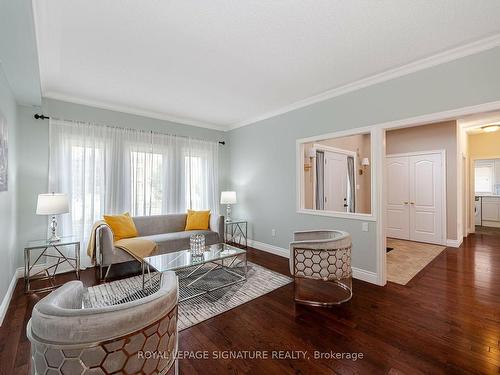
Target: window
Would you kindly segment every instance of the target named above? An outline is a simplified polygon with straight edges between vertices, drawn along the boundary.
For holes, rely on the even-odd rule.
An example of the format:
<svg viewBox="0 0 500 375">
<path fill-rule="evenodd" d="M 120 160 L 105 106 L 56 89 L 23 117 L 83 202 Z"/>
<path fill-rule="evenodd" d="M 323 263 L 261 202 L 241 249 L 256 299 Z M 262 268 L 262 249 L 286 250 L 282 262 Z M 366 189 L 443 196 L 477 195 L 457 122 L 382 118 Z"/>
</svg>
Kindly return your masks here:
<svg viewBox="0 0 500 375">
<path fill-rule="evenodd" d="M 477 161 L 475 167 L 475 193 L 493 193 L 494 169 L 494 162 Z"/>
<path fill-rule="evenodd" d="M 210 194 L 207 190 L 208 186 L 204 183 L 208 177 L 208 160 L 198 156 L 185 156 L 185 167 L 187 179 L 185 185 L 185 206 L 194 210 L 205 210 L 209 208 L 207 198 Z"/>
<path fill-rule="evenodd" d="M 71 197 L 71 216 L 74 224 L 73 235 L 83 235 L 82 229 L 86 220 L 94 220 L 99 217 L 103 207 L 103 182 L 99 175 L 102 163 L 102 151 L 98 148 L 78 146 L 71 147 L 71 156 L 70 171 L 72 192 Z"/>
<path fill-rule="evenodd" d="M 130 181 L 131 185 L 131 214 L 134 216 L 157 215 L 162 214 L 162 205 L 163 183 L 162 173 L 163 167 L 163 155 L 155 153 L 145 152 L 134 152 L 131 152 L 131 168 L 130 173 L 131 177 Z"/>
<path fill-rule="evenodd" d="M 90 238 L 90 234 L 93 224 L 105 214 L 116 214 L 127 212 L 134 216 L 155 215 L 186 212 L 187 208 L 200 209 L 211 209 L 215 214 L 218 210 L 218 143 L 146 131 L 55 120 L 50 120 L 49 191 L 67 193 L 70 201 L 70 215 L 61 215 L 59 222 L 61 232 L 80 236 L 83 242 L 81 260 L 83 265 L 91 265 L 91 260 L 85 256 L 86 241 Z"/>
</svg>

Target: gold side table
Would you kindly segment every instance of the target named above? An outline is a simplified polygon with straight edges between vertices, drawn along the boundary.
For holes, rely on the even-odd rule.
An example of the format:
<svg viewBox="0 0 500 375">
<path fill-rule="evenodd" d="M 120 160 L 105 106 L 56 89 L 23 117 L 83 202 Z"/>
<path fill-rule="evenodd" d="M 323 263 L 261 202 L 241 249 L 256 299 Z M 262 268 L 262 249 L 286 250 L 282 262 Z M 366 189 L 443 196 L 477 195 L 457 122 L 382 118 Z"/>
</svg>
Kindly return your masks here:
<svg viewBox="0 0 500 375">
<path fill-rule="evenodd" d="M 47 240 L 41 240 L 29 241 L 24 249 L 24 271 L 25 293 L 50 291 L 63 284 L 55 284 L 55 277 L 60 264 L 68 263 L 74 271 L 76 275 L 76 279 L 80 280 L 80 239 L 74 236 L 65 236 L 56 242 L 50 242 Z M 31 282 L 37 280 L 48 280 L 50 284 L 47 288 L 31 289 Z M 61 248 L 67 246 L 74 246 L 74 257 L 66 256 Z M 35 261 L 31 263 L 31 251 L 40 249 L 43 251 L 36 257 Z M 46 262 L 43 266 L 40 262 L 41 259 L 55 259 L 55 263 L 47 264 Z M 42 267 L 33 273 L 33 268 L 38 265 Z M 48 251 L 53 249 L 55 251 Z"/>
</svg>

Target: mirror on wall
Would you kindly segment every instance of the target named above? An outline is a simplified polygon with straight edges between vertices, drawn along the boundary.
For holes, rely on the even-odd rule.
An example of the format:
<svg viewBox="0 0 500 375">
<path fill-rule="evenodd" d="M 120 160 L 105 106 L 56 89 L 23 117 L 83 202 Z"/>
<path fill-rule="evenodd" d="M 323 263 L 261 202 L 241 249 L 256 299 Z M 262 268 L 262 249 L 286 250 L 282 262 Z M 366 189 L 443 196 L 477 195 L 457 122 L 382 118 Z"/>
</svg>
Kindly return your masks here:
<svg viewBox="0 0 500 375">
<path fill-rule="evenodd" d="M 302 154 L 300 159 L 303 159 L 301 175 L 301 209 L 328 212 L 336 212 L 358 214 L 371 214 L 371 134 L 366 133 L 302 143 L 299 149 Z"/>
</svg>

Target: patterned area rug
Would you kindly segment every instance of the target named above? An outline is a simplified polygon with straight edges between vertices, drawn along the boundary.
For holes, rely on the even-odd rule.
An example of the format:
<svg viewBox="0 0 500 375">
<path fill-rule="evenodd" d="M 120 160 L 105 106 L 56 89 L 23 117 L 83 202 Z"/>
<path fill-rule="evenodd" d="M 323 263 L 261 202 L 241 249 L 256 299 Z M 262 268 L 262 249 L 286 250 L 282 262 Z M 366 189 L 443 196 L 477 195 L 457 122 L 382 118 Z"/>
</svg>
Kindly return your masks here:
<svg viewBox="0 0 500 375">
<path fill-rule="evenodd" d="M 446 248 L 438 245 L 387 238 L 387 246 L 394 249 L 387 253 L 387 280 L 398 284 L 405 285 L 431 262 L 436 257 Z"/>
<path fill-rule="evenodd" d="M 291 278 L 275 272 L 248 261 L 247 280 L 213 292 L 186 300 L 179 304 L 179 315 L 178 319 L 179 331 L 190 327 L 270 292 L 292 282 Z M 152 274 L 153 281 L 149 287 L 142 291 L 142 275 L 102 284 L 87 289 L 84 296 L 84 306 L 88 308 L 113 305 L 140 298 L 157 290 L 158 286 L 158 274 Z M 221 283 L 225 283 L 237 280 L 238 276 L 235 276 L 221 270 L 212 272 L 204 278 L 202 284 L 197 285 L 201 288 L 210 288 Z M 189 292 L 185 286 L 197 276 L 183 278 L 189 272 L 184 270 L 182 275 L 178 273 L 181 279 L 180 284 L 180 298 L 187 296 Z"/>
</svg>

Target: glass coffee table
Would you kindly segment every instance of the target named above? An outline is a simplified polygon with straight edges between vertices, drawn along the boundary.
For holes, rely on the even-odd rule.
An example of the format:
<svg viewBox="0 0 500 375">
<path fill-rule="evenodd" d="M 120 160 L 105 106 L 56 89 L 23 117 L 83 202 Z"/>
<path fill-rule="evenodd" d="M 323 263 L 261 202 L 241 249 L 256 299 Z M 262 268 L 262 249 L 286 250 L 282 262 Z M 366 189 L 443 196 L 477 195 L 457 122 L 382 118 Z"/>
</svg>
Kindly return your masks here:
<svg viewBox="0 0 500 375">
<path fill-rule="evenodd" d="M 180 296 L 180 302 L 193 298 L 242 282 L 246 281 L 247 268 L 246 251 L 242 249 L 223 243 L 207 246 L 204 252 L 199 256 L 194 256 L 190 250 L 185 250 L 146 257 L 142 263 L 142 287 L 144 291 L 146 283 L 152 284 L 155 276 L 151 274 L 151 269 L 158 272 L 161 282 L 161 273 L 168 271 L 175 271 L 179 278 Z"/>
</svg>

